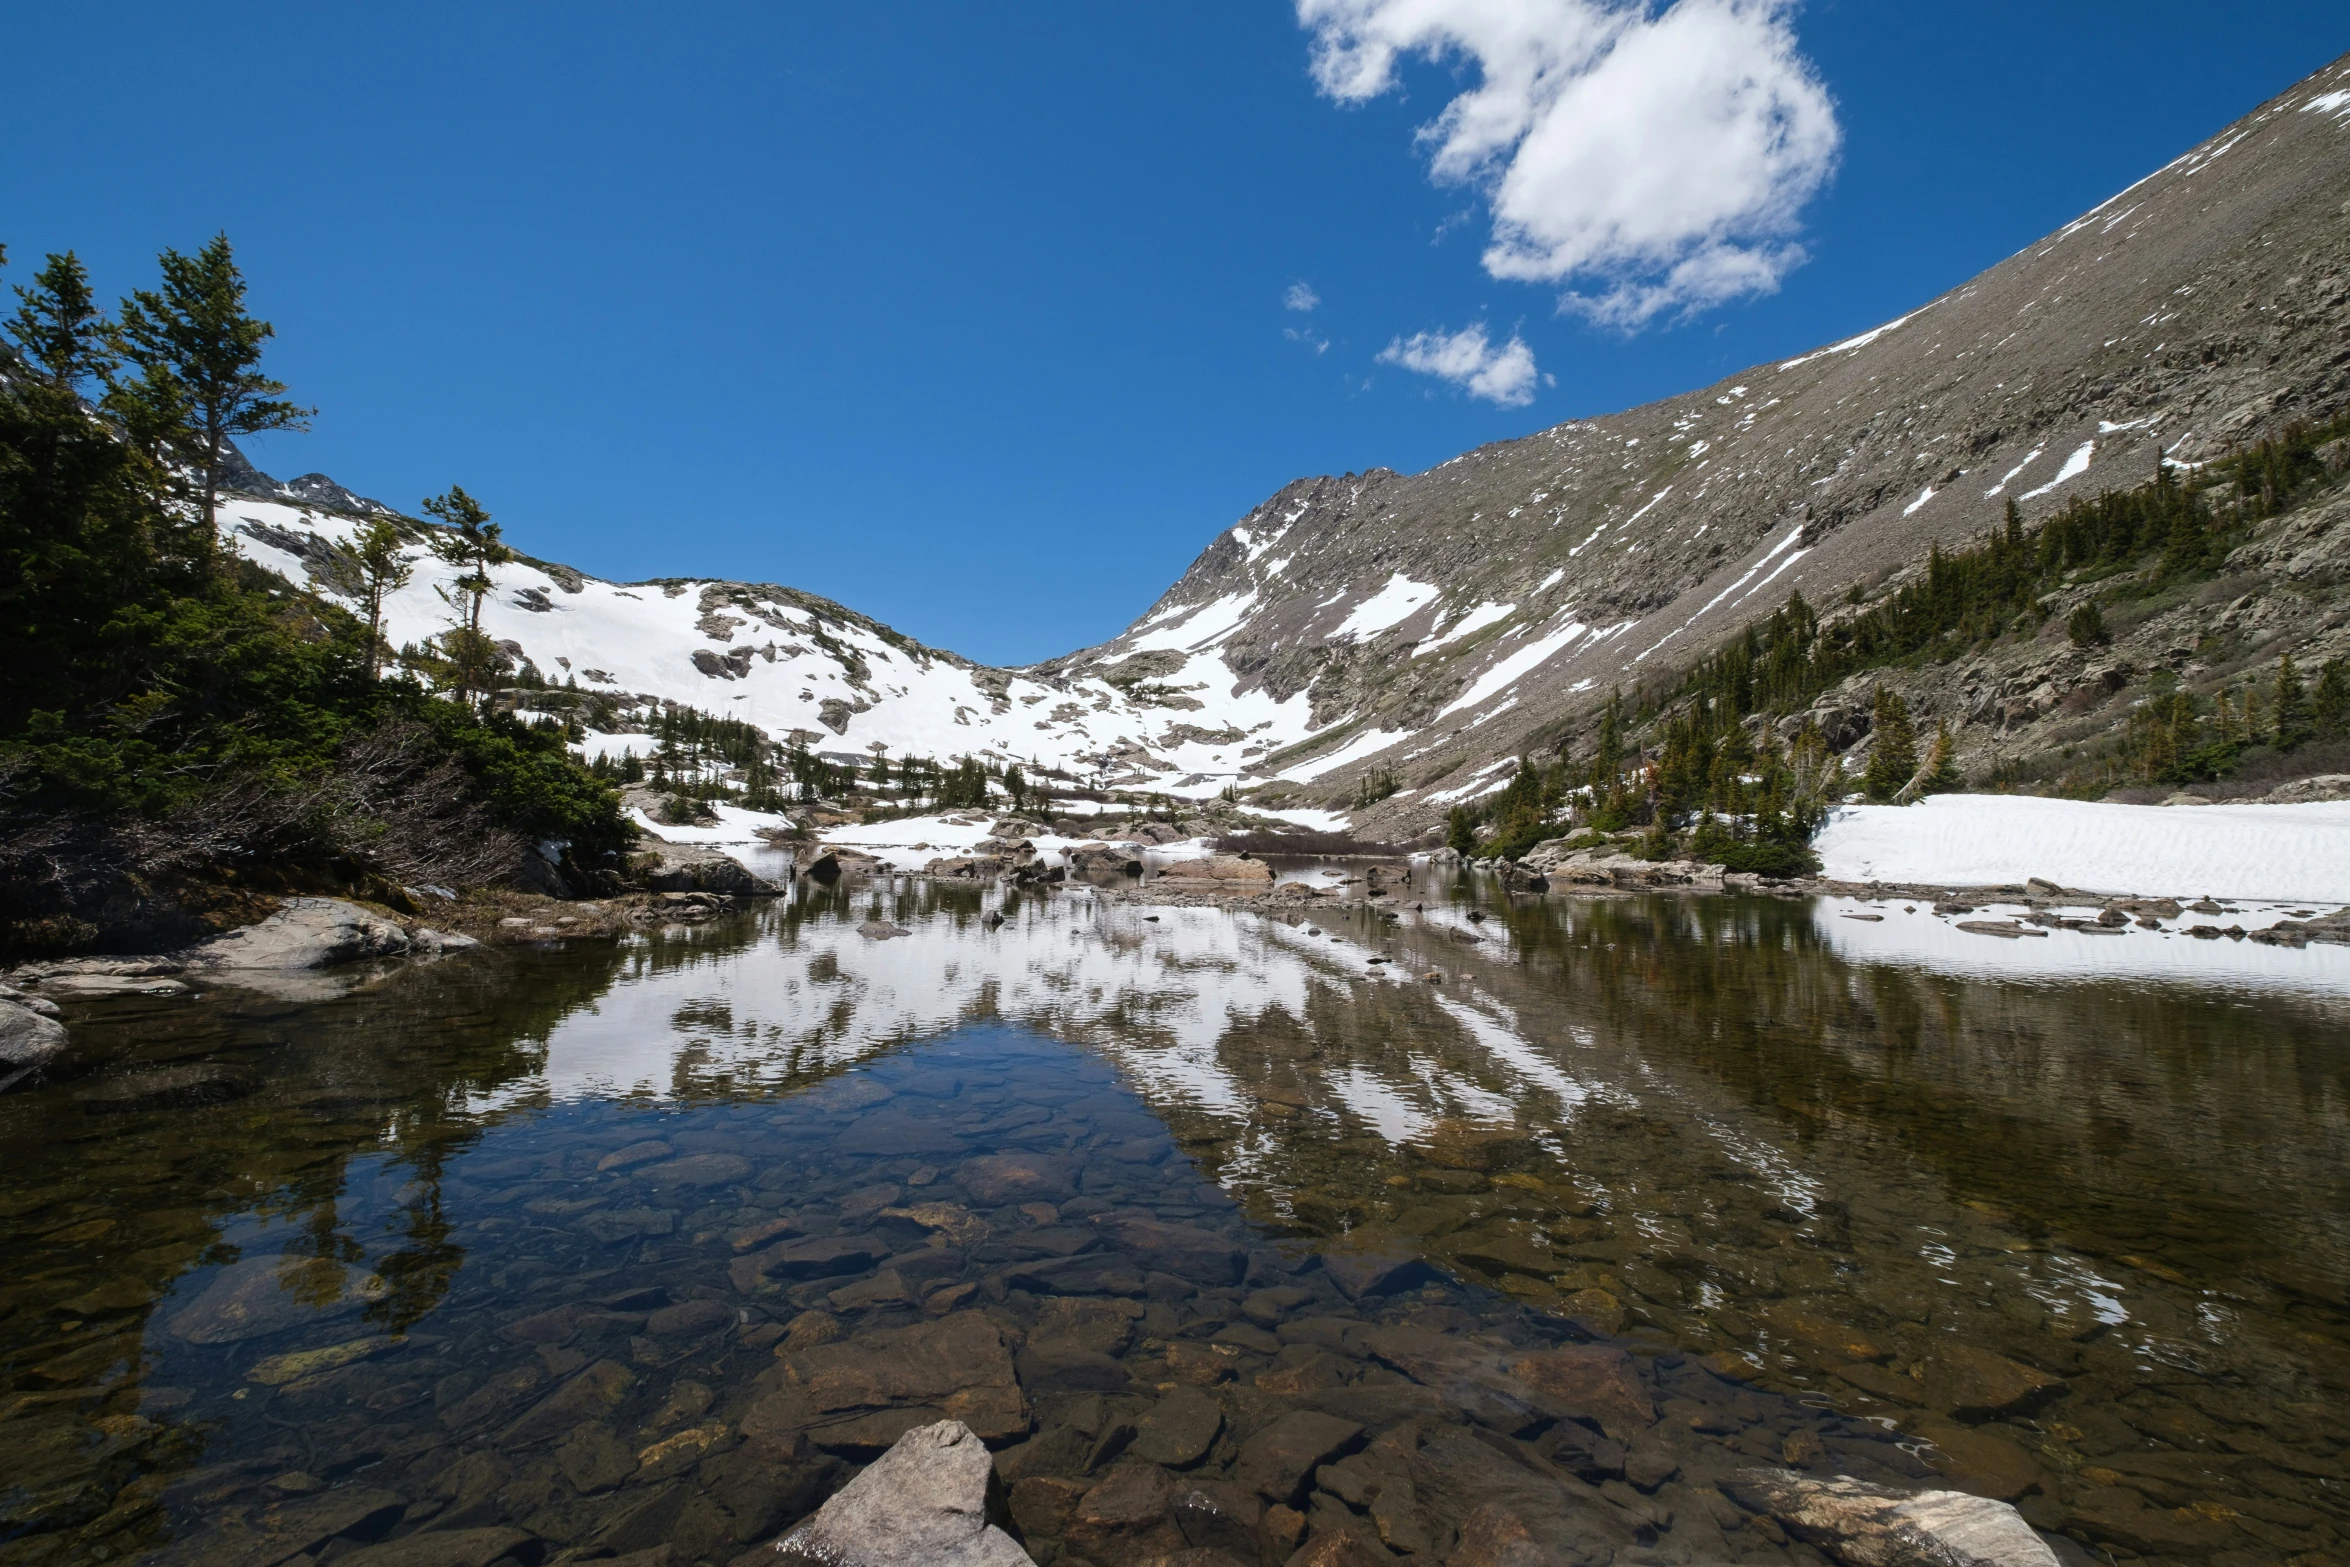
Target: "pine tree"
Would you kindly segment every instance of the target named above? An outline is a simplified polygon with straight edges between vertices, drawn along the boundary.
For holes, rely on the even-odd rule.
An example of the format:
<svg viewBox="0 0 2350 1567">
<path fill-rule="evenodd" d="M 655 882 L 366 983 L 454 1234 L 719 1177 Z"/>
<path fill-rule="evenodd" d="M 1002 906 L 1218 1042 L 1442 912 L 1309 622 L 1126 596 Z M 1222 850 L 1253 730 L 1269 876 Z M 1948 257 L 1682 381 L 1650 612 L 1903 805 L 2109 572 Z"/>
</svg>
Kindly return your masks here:
<svg viewBox="0 0 2350 1567">
<path fill-rule="evenodd" d="M 218 235 L 193 258 L 167 248 L 160 256 L 161 290 L 136 291 L 122 302 L 115 330 L 119 354 L 141 376 L 112 400 L 132 428 L 189 470 L 200 504 L 202 532 L 193 542 L 196 559 L 209 561 L 215 549 L 218 502 L 226 459 L 234 438 L 276 430 L 305 430 L 312 412 L 278 396 L 288 388 L 261 372 L 262 344 L 274 334 L 270 323 L 252 318 L 245 305 L 246 285 L 225 234 Z"/>
<path fill-rule="evenodd" d="M 2278 749 L 2291 751 L 2311 738 L 2311 718 L 2306 689 L 2289 653 L 2281 653 L 2273 686 L 2273 742 Z"/>
<path fill-rule="evenodd" d="M 1955 745 L 1945 721 L 1937 720 L 1935 739 L 1929 751 L 1925 777 L 1918 790 L 1919 797 L 1936 794 L 1964 792 L 1966 783 L 1956 764 Z"/>
<path fill-rule="evenodd" d="M 330 585 L 344 597 L 358 601 L 368 625 L 365 659 L 366 677 L 370 683 L 376 682 L 387 647 L 383 634 L 384 603 L 387 598 L 409 584 L 415 567 L 403 554 L 404 539 L 396 524 L 380 516 L 361 525 L 354 537 L 350 554 L 329 574 Z"/>
<path fill-rule="evenodd" d="M 2337 738 L 2350 731 L 2350 664 L 2338 658 L 2329 660 L 2321 667 L 2319 679 L 2311 705 L 2313 723 L 2318 733 L 2325 738 Z"/>
<path fill-rule="evenodd" d="M 443 639 L 443 651 L 449 662 L 454 685 L 467 700 L 478 706 L 504 656 L 481 630 L 482 609 L 487 594 L 494 586 L 491 569 L 512 560 L 514 552 L 502 542 L 502 529 L 460 485 L 445 494 L 424 500 L 424 510 L 448 526 L 431 540 L 434 551 L 462 574 L 440 594 L 458 614 L 457 624 Z M 664 712 L 664 741 L 674 732 L 670 713 Z"/>
<path fill-rule="evenodd" d="M 1863 786 L 1868 798 L 1879 803 L 1890 801 L 1909 781 L 1917 767 L 1915 731 L 1906 702 L 1888 687 L 1877 686 L 1874 703 L 1873 738 Z"/>
<path fill-rule="evenodd" d="M 1455 805 L 1448 812 L 1446 830 L 1446 846 L 1464 856 L 1474 855 L 1477 847 L 1475 831 L 1476 822 L 1474 813 L 1467 806 Z"/>
<path fill-rule="evenodd" d="M 51 257 L 29 286 L 14 289 L 20 306 L 1 326 L 0 363 L 19 372 L 0 378 L 0 670 L 0 719 L 10 730 L 30 710 L 71 710 L 136 690 L 140 667 L 112 644 L 107 630 L 130 605 L 149 603 L 155 576 L 153 474 L 141 457 L 93 416 L 84 396 L 112 370 L 106 324 L 91 306 L 86 274 L 72 253 Z"/>
</svg>

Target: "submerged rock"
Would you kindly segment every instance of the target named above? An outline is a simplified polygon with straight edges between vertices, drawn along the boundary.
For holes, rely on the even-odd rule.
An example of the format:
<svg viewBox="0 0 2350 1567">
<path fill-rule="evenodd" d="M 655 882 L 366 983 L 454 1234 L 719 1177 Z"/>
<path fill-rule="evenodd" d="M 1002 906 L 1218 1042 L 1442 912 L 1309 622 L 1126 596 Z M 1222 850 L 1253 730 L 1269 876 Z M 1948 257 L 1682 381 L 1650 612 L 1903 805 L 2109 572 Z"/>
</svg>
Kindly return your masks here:
<svg viewBox="0 0 2350 1567">
<path fill-rule="evenodd" d="M 250 1258 L 223 1269 L 195 1300 L 169 1318 L 168 1332 L 186 1342 L 208 1345 L 238 1342 L 350 1312 L 382 1297 L 389 1287 L 379 1275 L 359 1273 L 333 1261 L 284 1255 Z"/>
<path fill-rule="evenodd" d="M 1770 1515 L 1791 1532 L 1856 1567 L 2059 1567 L 2056 1555 L 2011 1505 L 1956 1491 L 1901 1492 L 1843 1476 L 1821 1479 L 1782 1469 L 1750 1469 L 1723 1484 L 1726 1491 L 1749 1510 Z"/>
<path fill-rule="evenodd" d="M 891 1448 L 807 1520 L 775 1543 L 776 1567 L 1033 1567 L 1032 1558 L 993 1520 L 1003 1509 L 995 1492 L 993 1458 L 977 1435 L 960 1421 L 949 1419 L 906 1432 Z"/>
</svg>

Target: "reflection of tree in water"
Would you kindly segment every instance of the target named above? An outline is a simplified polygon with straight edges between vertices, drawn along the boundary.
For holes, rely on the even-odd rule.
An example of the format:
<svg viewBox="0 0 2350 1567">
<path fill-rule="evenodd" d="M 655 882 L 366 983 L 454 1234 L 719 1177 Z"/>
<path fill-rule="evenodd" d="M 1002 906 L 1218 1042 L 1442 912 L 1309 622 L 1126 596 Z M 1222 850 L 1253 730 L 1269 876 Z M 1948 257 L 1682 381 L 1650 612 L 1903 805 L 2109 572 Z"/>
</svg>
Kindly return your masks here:
<svg viewBox="0 0 2350 1567">
<path fill-rule="evenodd" d="M 269 1246 L 301 1261 L 285 1278 L 297 1300 L 322 1307 L 343 1295 L 353 1269 L 372 1268 L 388 1286 L 366 1315 L 394 1332 L 422 1320 L 442 1299 L 465 1261 L 443 1204 L 443 1170 L 494 1122 L 471 1107 L 537 1072 L 549 1031 L 609 990 L 623 957 L 611 947 L 545 954 L 492 954 L 404 971 L 373 990 L 297 1008 L 227 991 L 197 1000 L 114 1010 L 76 1026 L 77 1058 L 106 1063 L 96 1078 L 60 1079 L 0 1102 L 0 1213 L 21 1224 L 0 1289 L 0 1378 L 44 1395 L 35 1411 L 1 1415 L 0 1535 L 19 1535 L 9 1549 L 118 1557 L 156 1543 L 164 1524 L 154 1508 L 117 1502 L 122 1485 L 148 1496 L 202 1453 L 159 1403 L 155 1422 L 128 1422 L 158 1378 L 159 1314 L 186 1305 L 170 1291 L 186 1272 L 237 1262 L 256 1228 L 277 1231 Z M 153 1104 L 97 1120 L 75 1097 L 106 1083 L 191 1064 L 244 1090 L 241 1097 Z M 354 1233 L 341 1217 L 357 1170 L 370 1166 L 409 1174 L 378 1235 Z M 25 1221 L 52 1212 L 73 1222 Z"/>
</svg>

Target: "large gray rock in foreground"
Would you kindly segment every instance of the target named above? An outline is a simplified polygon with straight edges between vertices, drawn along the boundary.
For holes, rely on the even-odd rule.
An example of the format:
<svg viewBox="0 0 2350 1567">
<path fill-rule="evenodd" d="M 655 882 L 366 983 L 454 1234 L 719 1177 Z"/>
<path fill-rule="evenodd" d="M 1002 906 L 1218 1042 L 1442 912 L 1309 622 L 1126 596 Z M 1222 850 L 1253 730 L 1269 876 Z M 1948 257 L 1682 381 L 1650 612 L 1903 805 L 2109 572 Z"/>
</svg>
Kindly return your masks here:
<svg viewBox="0 0 2350 1567">
<path fill-rule="evenodd" d="M 0 1086 L 6 1086 L 22 1075 L 44 1064 L 64 1050 L 68 1038 L 66 1028 L 53 1018 L 13 1000 L 0 1000 Z"/>
<path fill-rule="evenodd" d="M 1771 1515 L 1792 1533 L 1854 1567 L 2060 1567 L 2058 1557 L 2010 1504 L 1954 1491 L 1901 1492 L 1842 1476 L 1822 1479 L 1783 1469 L 1749 1469 L 1723 1486 L 1742 1506 Z"/>
<path fill-rule="evenodd" d="M 251 927 L 228 932 L 193 950 L 187 957 L 191 969 L 299 971 L 321 969 L 367 959 L 401 956 L 408 952 L 409 941 L 401 926 L 353 904 L 324 897 L 288 899 L 277 913 Z"/>
<path fill-rule="evenodd" d="M 979 1437 L 960 1421 L 949 1420 L 908 1431 L 880 1458 L 775 1545 L 779 1567 L 1035 1567 L 1026 1550 L 990 1521 L 993 1458 Z"/>
</svg>

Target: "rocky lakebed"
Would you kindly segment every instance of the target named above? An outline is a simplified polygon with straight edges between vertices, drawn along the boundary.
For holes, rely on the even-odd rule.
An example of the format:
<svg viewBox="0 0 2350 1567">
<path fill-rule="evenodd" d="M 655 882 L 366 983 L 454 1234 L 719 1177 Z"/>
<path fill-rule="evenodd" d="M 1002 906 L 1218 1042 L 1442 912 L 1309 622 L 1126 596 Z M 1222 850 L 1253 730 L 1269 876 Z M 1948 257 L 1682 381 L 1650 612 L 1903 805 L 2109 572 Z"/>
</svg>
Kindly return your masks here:
<svg viewBox="0 0 2350 1567">
<path fill-rule="evenodd" d="M 1790 897 L 1535 896 L 1444 866 L 1372 900 L 1335 889 L 1308 907 L 1156 903 L 1132 890 L 856 878 L 587 937 L 542 921 L 481 945 L 344 932 L 348 961 L 290 983 L 258 957 L 30 983 L 73 1040 L 46 1072 L 0 1101 L 0 1562 L 385 1567 L 907 1562 L 1087 1564 L 1931 1562 L 2340 1562 L 2348 1539 L 2350 982 L 2333 949 L 2183 941 L 2176 971 L 2110 974 L 2112 948 L 2060 927 L 2013 973 L 2015 943 L 1940 943 L 1928 913 Z"/>
</svg>

